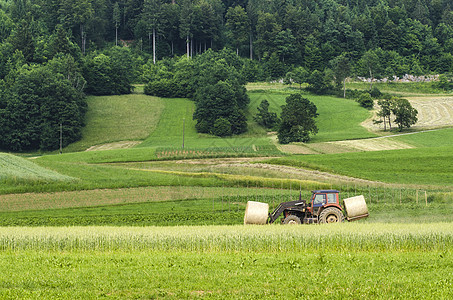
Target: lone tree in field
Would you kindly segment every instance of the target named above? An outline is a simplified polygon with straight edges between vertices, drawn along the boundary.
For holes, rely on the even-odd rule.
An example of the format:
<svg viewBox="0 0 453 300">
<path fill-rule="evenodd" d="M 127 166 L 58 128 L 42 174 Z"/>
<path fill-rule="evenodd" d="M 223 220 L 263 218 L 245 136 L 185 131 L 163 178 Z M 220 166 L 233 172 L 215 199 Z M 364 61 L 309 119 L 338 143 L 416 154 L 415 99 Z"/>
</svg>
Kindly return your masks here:
<svg viewBox="0 0 453 300">
<path fill-rule="evenodd" d="M 417 116 L 418 112 L 416 109 L 411 106 L 410 102 L 406 99 L 402 99 L 398 98 L 393 101 L 391 110 L 395 117 L 394 121 L 398 126 L 400 131 L 402 131 L 404 127 L 408 128 L 412 125 L 416 123 L 418 120 Z"/>
<path fill-rule="evenodd" d="M 380 107 L 380 109 L 377 113 L 377 116 L 383 118 L 384 130 L 385 132 L 387 128 L 386 127 L 387 121 L 390 129 L 391 129 L 391 119 L 390 119 L 392 111 L 391 112 L 392 103 L 393 99 L 382 99 L 377 102 Z"/>
<path fill-rule="evenodd" d="M 300 94 L 294 94 L 286 97 L 286 105 L 282 105 L 281 122 L 278 132 L 278 139 L 281 144 L 287 144 L 293 142 L 308 142 L 310 139 L 310 133 L 315 134 L 319 131 L 314 120 L 318 116 L 317 111 L 317 107 L 311 102 Z"/>
</svg>

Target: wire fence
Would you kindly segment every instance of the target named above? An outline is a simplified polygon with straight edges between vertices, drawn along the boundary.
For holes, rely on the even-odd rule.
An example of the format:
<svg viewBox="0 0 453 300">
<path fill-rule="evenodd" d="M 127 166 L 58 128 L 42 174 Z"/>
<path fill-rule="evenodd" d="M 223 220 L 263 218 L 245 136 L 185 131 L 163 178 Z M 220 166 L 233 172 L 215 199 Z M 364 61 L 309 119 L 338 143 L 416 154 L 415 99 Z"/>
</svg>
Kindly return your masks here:
<svg viewBox="0 0 453 300">
<path fill-rule="evenodd" d="M 453 203 L 453 191 L 431 188 L 432 189 L 397 187 L 387 187 L 378 185 L 374 186 L 370 185 L 366 186 L 348 185 L 343 186 L 333 186 L 332 189 L 338 189 L 340 197 L 340 204 L 346 198 L 363 195 L 369 208 L 371 209 L 386 205 L 399 205 L 403 208 L 411 208 L 415 206 L 429 206 L 434 203 Z M 293 201 L 301 199 L 309 202 L 312 194 L 311 190 L 305 190 L 296 186 L 290 188 L 274 187 L 260 187 L 255 185 L 246 187 L 223 187 L 217 190 L 212 189 L 210 193 L 204 193 L 204 197 L 212 199 L 212 211 L 243 211 L 245 204 L 249 201 L 254 201 L 268 203 L 271 211 L 281 202 Z"/>
</svg>

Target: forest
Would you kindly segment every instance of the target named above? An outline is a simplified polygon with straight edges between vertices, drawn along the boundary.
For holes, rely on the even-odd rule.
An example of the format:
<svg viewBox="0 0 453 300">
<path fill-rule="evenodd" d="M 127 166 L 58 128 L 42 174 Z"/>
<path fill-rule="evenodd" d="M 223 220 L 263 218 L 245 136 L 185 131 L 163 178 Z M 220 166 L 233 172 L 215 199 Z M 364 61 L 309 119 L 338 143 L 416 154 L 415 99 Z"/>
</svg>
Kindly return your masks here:
<svg viewBox="0 0 453 300">
<path fill-rule="evenodd" d="M 11 44 L 10 51 L 19 50 L 23 52 L 27 62 L 45 63 L 54 51 L 49 39 L 61 26 L 83 54 L 118 44 L 134 47 L 141 53 L 152 56 L 154 62 L 162 58 L 185 54 L 192 56 L 203 52 L 210 48 L 217 50 L 227 47 L 233 49 L 241 56 L 262 61 L 279 60 L 282 69 L 289 65 L 302 66 L 310 70 L 327 68 L 331 60 L 343 54 L 357 64 L 367 51 L 372 51 L 383 65 L 379 73 L 386 76 L 410 74 L 443 73 L 453 71 L 453 13 L 450 0 L 265 0 L 232 0 L 174 0 L 170 1 L 156 0 L 35 0 L 1 0 L 0 5 L 0 42 Z M 3 59 L 8 52 L 3 44 L 2 49 Z M 361 75 L 367 75 L 365 69 Z"/>
<path fill-rule="evenodd" d="M 245 131 L 243 111 L 248 102 L 243 86 L 245 82 L 283 79 L 287 83 L 308 83 L 308 89 L 317 93 L 331 92 L 334 87 L 340 92 L 345 79 L 352 76 L 375 79 L 401 77 L 407 74 L 416 76 L 441 74 L 439 85 L 446 89 L 452 89 L 453 55 L 453 13 L 450 0 L 178 0 L 0 0 L 0 148 L 22 151 L 29 149 L 54 149 L 58 147 L 55 136 L 64 130 L 65 144 L 78 140 L 86 109 L 85 94 L 97 95 L 126 94 L 132 91 L 132 83 L 146 83 L 145 93 L 160 96 L 189 97 L 209 108 L 211 99 L 203 98 L 197 89 L 205 89 L 203 94 L 218 94 L 233 89 L 236 110 L 224 117 L 233 126 L 224 132 L 240 133 Z M 212 127 L 215 120 L 203 123 L 202 116 L 211 114 L 200 105 L 193 116 L 199 120 L 198 132 L 206 132 L 206 126 Z M 209 65 L 218 77 L 211 88 L 199 77 L 210 73 L 203 68 Z"/>
</svg>

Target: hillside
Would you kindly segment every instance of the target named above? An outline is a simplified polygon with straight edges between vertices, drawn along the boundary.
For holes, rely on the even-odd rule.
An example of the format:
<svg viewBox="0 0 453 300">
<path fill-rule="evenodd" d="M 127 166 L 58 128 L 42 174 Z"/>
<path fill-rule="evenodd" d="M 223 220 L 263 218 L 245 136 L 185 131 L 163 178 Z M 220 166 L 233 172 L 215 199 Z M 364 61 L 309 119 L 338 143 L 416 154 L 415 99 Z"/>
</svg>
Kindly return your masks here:
<svg viewBox="0 0 453 300">
<path fill-rule="evenodd" d="M 58 173 L 42 167 L 27 159 L 21 158 L 10 154 L 0 153 L 0 183 L 21 184 L 35 184 L 49 182 L 71 181 L 75 179 L 68 176 L 62 175 Z"/>
</svg>

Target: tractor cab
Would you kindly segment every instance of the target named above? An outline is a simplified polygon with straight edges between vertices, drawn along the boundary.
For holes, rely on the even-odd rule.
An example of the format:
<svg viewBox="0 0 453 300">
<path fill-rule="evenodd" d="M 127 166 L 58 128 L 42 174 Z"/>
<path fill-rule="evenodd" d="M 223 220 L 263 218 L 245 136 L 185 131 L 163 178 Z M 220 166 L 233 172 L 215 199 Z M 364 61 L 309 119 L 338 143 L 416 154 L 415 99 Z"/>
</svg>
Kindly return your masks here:
<svg viewBox="0 0 453 300">
<path fill-rule="evenodd" d="M 342 211 L 339 200 L 339 190 L 312 190 L 312 195 L 309 206 L 308 210 L 310 211 L 313 216 L 318 216 L 321 211 L 325 208 L 330 207 L 335 207 Z"/>
</svg>

